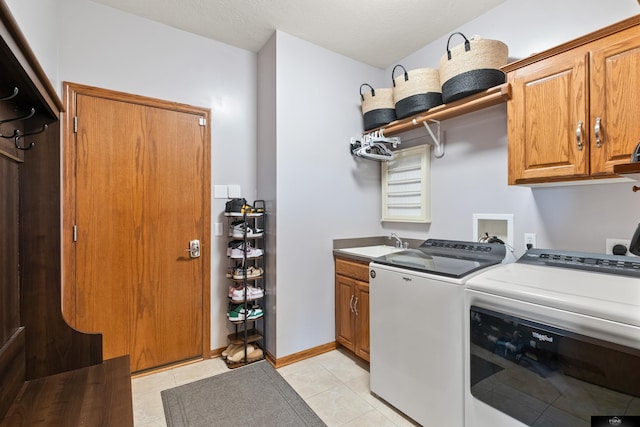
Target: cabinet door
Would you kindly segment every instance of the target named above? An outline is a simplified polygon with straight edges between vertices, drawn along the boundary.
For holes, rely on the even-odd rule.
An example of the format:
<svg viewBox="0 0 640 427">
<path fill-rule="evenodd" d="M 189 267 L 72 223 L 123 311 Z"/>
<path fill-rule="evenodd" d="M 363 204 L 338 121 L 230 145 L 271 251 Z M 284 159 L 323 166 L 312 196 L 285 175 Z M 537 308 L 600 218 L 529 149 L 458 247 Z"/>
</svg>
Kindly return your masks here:
<svg viewBox="0 0 640 427">
<path fill-rule="evenodd" d="M 336 287 L 335 291 L 336 297 L 336 340 L 345 347 L 352 351 L 355 351 L 355 317 L 353 314 L 353 306 L 355 298 L 355 280 L 339 275 L 335 275 L 335 281 Z"/>
<path fill-rule="evenodd" d="M 367 361 L 370 361 L 370 342 L 369 309 L 369 284 L 365 282 L 360 282 L 356 282 L 357 290 L 356 294 L 357 298 L 357 301 L 355 305 L 356 319 L 356 346 L 355 351 L 356 355 Z"/>
<path fill-rule="evenodd" d="M 640 28 L 634 27 L 593 43 L 591 62 L 591 144 L 591 175 L 613 174 L 613 165 L 629 162 L 631 154 L 640 139 L 640 108 L 639 104 L 640 92 Z M 599 138 L 595 136 L 597 119 L 600 123 Z"/>
<path fill-rule="evenodd" d="M 552 178 L 580 177 L 588 175 L 589 137 L 587 79 L 587 50 L 579 51 L 562 54 L 537 62 L 509 73 L 508 78 L 513 90 L 512 100 L 508 101 L 509 184 L 516 184 L 525 182 L 548 181 Z"/>
</svg>

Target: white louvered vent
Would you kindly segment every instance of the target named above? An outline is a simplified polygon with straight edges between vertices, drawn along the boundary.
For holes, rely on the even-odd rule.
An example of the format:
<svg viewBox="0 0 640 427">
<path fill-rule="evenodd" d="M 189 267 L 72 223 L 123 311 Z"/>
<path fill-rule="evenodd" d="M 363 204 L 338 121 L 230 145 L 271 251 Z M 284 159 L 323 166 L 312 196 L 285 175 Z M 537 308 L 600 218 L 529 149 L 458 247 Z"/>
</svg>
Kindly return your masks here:
<svg viewBox="0 0 640 427">
<path fill-rule="evenodd" d="M 429 162 L 430 158 L 429 151 L 429 145 L 422 145 L 415 147 L 396 151 L 394 160 L 382 163 L 382 221 L 424 223 L 430 222 L 430 205 Z"/>
</svg>

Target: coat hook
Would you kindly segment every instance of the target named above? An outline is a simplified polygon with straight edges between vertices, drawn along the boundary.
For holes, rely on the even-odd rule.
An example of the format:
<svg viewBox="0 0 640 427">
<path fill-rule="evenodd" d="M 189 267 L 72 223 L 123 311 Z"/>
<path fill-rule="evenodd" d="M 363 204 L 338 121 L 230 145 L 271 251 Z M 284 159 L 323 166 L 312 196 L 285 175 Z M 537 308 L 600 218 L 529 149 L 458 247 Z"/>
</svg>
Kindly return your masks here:
<svg viewBox="0 0 640 427">
<path fill-rule="evenodd" d="M 27 147 L 23 147 L 21 146 L 19 141 L 22 136 L 19 131 L 20 130 L 16 130 L 15 132 L 14 130 L 14 139 L 15 147 L 20 150 L 25 151 L 32 149 L 35 145 L 35 142 L 31 142 Z"/>
<path fill-rule="evenodd" d="M 635 192 L 640 191 L 640 187 L 639 186 L 635 186 L 635 184 L 632 188 L 632 191 Z"/>
<path fill-rule="evenodd" d="M 14 140 L 15 147 L 20 150 L 24 151 L 29 150 L 35 146 L 35 142 L 31 142 L 27 147 L 22 147 L 20 143 L 20 139 L 24 137 L 41 133 L 47 130 L 48 126 L 47 124 L 44 124 L 40 130 L 22 133 L 18 129 L 14 130 L 13 135 L 11 136 Z M 9 138 L 4 136 L 2 137 Z"/>
<path fill-rule="evenodd" d="M 16 87 L 14 87 L 13 92 L 12 94 L 6 97 L 0 98 L 0 101 L 6 101 L 11 99 L 17 96 L 19 89 Z"/>
<path fill-rule="evenodd" d="M 10 119 L 0 120 L 0 125 L 10 122 L 15 121 L 25 120 L 31 118 L 35 115 L 35 108 L 31 108 L 30 112 L 27 115 L 19 117 L 12 118 Z"/>
</svg>

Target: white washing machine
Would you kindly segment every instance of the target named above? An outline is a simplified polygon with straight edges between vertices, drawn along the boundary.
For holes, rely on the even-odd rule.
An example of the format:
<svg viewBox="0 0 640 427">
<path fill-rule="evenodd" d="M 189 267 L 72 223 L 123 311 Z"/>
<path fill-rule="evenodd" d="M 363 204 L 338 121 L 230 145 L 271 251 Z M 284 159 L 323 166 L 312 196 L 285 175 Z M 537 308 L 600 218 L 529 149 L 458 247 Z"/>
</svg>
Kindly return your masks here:
<svg viewBox="0 0 640 427">
<path fill-rule="evenodd" d="M 468 281 L 465 291 L 465 340 L 468 348 L 465 354 L 465 427 L 563 426 L 640 425 L 640 258 L 551 250 L 531 249 L 516 262 L 481 273 Z"/>
<path fill-rule="evenodd" d="M 427 426 L 444 424 L 459 427 L 463 426 L 464 330 L 464 285 L 467 279 L 502 262 L 506 253 L 504 245 L 429 239 L 417 249 L 398 252 L 374 259 L 370 264 L 370 384 L 371 391 L 420 424 Z"/>
</svg>

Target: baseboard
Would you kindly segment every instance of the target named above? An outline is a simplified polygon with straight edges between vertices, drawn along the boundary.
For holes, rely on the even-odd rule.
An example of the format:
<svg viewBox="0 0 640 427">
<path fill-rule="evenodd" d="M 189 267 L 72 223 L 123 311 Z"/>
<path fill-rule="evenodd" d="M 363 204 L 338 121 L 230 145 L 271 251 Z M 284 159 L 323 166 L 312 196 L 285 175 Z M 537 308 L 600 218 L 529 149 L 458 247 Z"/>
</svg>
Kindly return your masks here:
<svg viewBox="0 0 640 427">
<path fill-rule="evenodd" d="M 338 348 L 338 345 L 335 341 L 295 353 L 278 359 L 269 352 L 265 351 L 266 359 L 274 368 L 278 368 L 313 357 L 336 349 Z M 210 358 L 221 357 L 222 353 L 226 347 L 222 348 L 216 349 L 211 349 Z"/>
<path fill-rule="evenodd" d="M 337 344 L 335 341 L 315 347 L 280 358 L 276 358 L 267 351 L 267 360 L 276 368 L 278 368 L 297 362 L 322 354 L 337 349 Z"/>
</svg>

